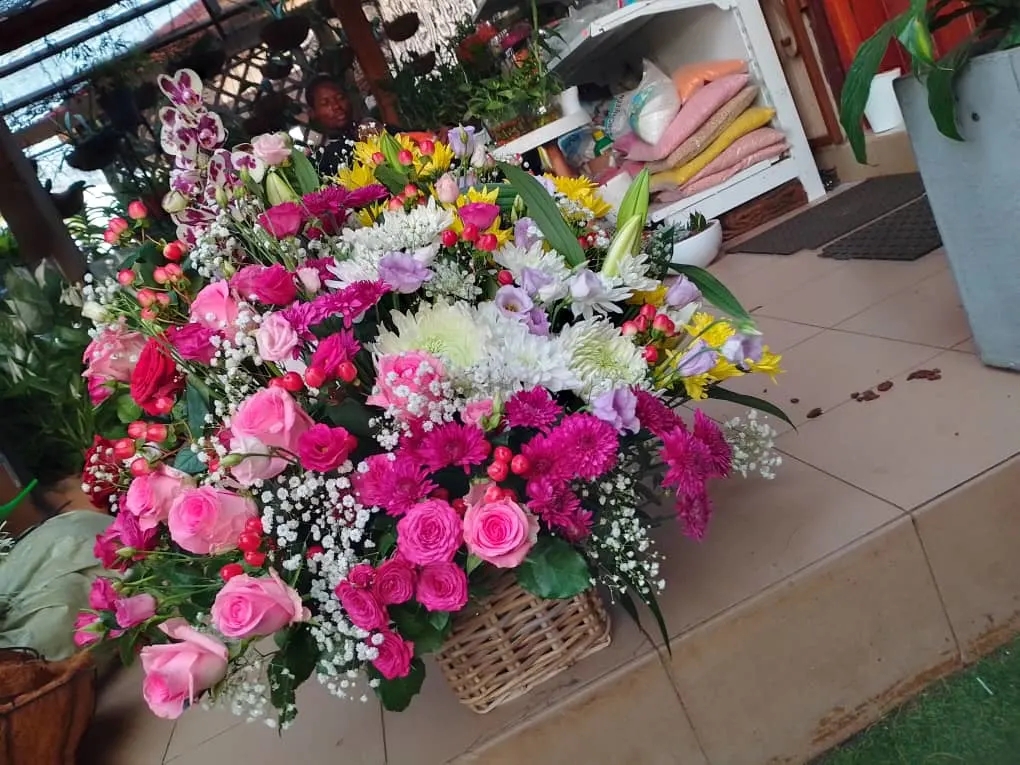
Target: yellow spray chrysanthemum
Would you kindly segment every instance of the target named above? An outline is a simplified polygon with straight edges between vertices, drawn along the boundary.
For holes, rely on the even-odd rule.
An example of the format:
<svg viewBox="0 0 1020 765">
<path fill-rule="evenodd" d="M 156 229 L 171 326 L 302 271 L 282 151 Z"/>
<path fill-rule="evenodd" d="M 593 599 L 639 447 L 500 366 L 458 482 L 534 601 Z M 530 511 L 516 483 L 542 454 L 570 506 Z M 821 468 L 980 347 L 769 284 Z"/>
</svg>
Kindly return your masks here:
<svg viewBox="0 0 1020 765">
<path fill-rule="evenodd" d="M 373 166 L 378 164 L 373 158 L 382 152 L 381 134 L 372 136 L 355 144 L 353 151 L 355 162 Z M 416 144 L 412 138 L 403 134 L 398 134 L 394 136 L 401 149 L 409 150 L 416 158 L 420 157 Z"/>
<path fill-rule="evenodd" d="M 753 372 L 767 374 L 775 381 L 775 376 L 783 372 L 780 365 L 782 359 L 781 355 L 771 353 L 766 345 L 763 349 L 761 360 L 757 362 L 749 362 L 748 366 Z"/>
<path fill-rule="evenodd" d="M 710 348 L 718 349 L 737 332 L 727 320 L 717 318 L 707 313 L 697 311 L 691 319 L 686 329 L 692 337 L 703 340 Z"/>
<path fill-rule="evenodd" d="M 437 177 L 449 169 L 455 156 L 454 152 L 447 144 L 441 143 L 436 143 L 434 153 L 428 157 L 422 156 L 416 159 L 415 168 L 419 176 L 428 178 Z"/>
<path fill-rule="evenodd" d="M 357 189 L 376 184 L 376 180 L 373 167 L 362 163 L 355 163 L 351 168 L 341 167 L 338 173 L 337 177 L 341 185 L 352 191 Z"/>
<path fill-rule="evenodd" d="M 497 204 L 499 190 L 495 186 L 488 190 L 472 187 L 468 188 L 465 193 L 460 195 L 454 205 L 448 207 L 460 207 L 472 203 L 480 203 Z"/>
<path fill-rule="evenodd" d="M 661 286 L 654 290 L 646 292 L 635 292 L 627 302 L 633 305 L 639 305 L 650 304 L 658 308 L 663 305 L 668 289 L 666 286 Z"/>
<path fill-rule="evenodd" d="M 603 218 L 611 212 L 612 208 L 601 196 L 598 192 L 598 184 L 584 176 L 574 178 L 550 175 L 544 176 L 551 181 L 557 191 L 576 204 L 588 210 L 594 218 Z"/>
</svg>

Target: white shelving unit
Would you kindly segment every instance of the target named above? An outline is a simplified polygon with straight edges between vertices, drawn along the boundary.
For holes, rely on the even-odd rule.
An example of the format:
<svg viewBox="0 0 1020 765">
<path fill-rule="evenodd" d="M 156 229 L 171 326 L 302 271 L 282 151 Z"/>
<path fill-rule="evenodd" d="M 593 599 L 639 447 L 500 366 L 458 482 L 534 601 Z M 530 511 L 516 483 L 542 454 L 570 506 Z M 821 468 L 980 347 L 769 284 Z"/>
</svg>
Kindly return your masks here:
<svg viewBox="0 0 1020 765">
<path fill-rule="evenodd" d="M 642 58 L 650 60 L 666 73 L 686 64 L 709 60 L 739 58 L 748 60 L 751 77 L 761 88 L 760 102 L 777 110 L 773 126 L 784 133 L 790 148 L 789 155 L 775 162 L 763 162 L 736 175 L 724 184 L 689 198 L 653 209 L 654 220 L 681 221 L 693 208 L 713 218 L 795 178 L 799 179 L 810 201 L 823 196 L 825 192 L 776 50 L 757 0 L 640 0 L 593 21 L 572 37 L 551 64 L 567 84 L 607 81 L 628 62 L 639 67 Z"/>
<path fill-rule="evenodd" d="M 501 159 L 505 159 L 520 155 L 538 148 L 588 124 L 592 118 L 584 111 L 578 111 L 564 116 L 552 122 L 526 134 L 493 150 L 493 155 Z"/>
</svg>

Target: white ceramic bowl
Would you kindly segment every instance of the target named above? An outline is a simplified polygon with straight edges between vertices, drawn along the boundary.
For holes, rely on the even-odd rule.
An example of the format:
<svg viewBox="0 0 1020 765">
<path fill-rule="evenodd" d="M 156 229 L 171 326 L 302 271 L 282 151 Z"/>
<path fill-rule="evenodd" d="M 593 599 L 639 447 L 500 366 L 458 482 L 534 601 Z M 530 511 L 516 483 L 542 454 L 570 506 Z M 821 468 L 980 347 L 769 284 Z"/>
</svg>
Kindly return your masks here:
<svg viewBox="0 0 1020 765">
<path fill-rule="evenodd" d="M 706 267 L 714 261 L 720 252 L 723 241 L 721 223 L 717 220 L 712 220 L 708 229 L 698 233 L 679 242 L 674 245 L 672 260 L 673 264 L 694 266 L 702 268 Z"/>
</svg>

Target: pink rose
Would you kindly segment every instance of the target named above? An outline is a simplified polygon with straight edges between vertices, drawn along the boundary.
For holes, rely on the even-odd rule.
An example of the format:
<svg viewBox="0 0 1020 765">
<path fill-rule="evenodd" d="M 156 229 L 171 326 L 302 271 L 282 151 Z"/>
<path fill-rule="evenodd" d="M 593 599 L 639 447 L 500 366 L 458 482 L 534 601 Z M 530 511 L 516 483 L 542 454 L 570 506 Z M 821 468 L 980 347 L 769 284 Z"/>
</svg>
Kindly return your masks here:
<svg viewBox="0 0 1020 765">
<path fill-rule="evenodd" d="M 297 276 L 303 288 L 310 294 L 315 294 L 320 290 L 322 285 L 320 276 L 316 269 L 308 267 L 303 267 L 296 270 Z"/>
<path fill-rule="evenodd" d="M 102 638 L 103 629 L 98 615 L 90 612 L 80 612 L 75 619 L 73 639 L 76 647 L 81 648 L 88 646 L 97 642 Z"/>
<path fill-rule="evenodd" d="M 452 562 L 440 562 L 426 565 L 420 569 L 415 597 L 428 611 L 457 612 L 465 606 L 468 600 L 468 582 L 466 574 L 460 566 Z"/>
<path fill-rule="evenodd" d="M 227 638 L 242 639 L 272 635 L 290 624 L 307 620 L 310 616 L 309 611 L 303 607 L 300 595 L 283 581 L 275 571 L 269 570 L 269 576 L 257 578 L 244 574 L 233 577 L 227 582 L 217 595 L 211 609 L 212 622 L 218 631 Z"/>
<path fill-rule="evenodd" d="M 93 580 L 88 598 L 90 608 L 95 611 L 106 610 L 113 610 L 117 601 L 120 597 L 119 593 L 113 587 L 111 580 L 101 577 Z"/>
<path fill-rule="evenodd" d="M 300 231 L 304 222 L 305 214 L 301 206 L 294 202 L 283 202 L 270 208 L 259 216 L 257 220 L 260 226 L 277 239 L 283 239 L 289 237 L 296 236 Z"/>
<path fill-rule="evenodd" d="M 86 378 L 91 400 L 94 405 L 100 403 L 112 393 L 106 384 L 112 382 L 130 383 L 132 371 L 138 360 L 146 341 L 141 333 L 127 331 L 121 325 L 105 328 L 88 346 L 82 358 L 86 368 L 82 376 Z"/>
<path fill-rule="evenodd" d="M 190 315 L 192 321 L 211 329 L 220 330 L 233 326 L 237 320 L 238 310 L 236 302 L 230 295 L 228 285 L 225 281 L 216 281 L 201 289 L 191 304 Z"/>
<path fill-rule="evenodd" d="M 265 315 L 256 333 L 256 339 L 259 355 L 264 361 L 281 362 L 294 358 L 299 339 L 291 324 L 280 313 L 273 313 Z"/>
<path fill-rule="evenodd" d="M 143 684 L 143 697 L 154 714 L 164 719 L 175 719 L 182 714 L 186 706 L 195 702 L 200 694 L 218 683 L 227 674 L 228 650 L 222 642 L 191 627 L 182 619 L 172 619 L 160 625 L 160 629 L 171 638 L 180 642 L 145 646 L 140 653 L 140 660 L 146 675 Z"/>
<path fill-rule="evenodd" d="M 436 392 L 434 384 L 443 381 L 445 370 L 440 360 L 421 350 L 380 357 L 377 361 L 377 376 L 375 388 L 366 400 L 367 404 L 387 409 L 394 408 L 399 418 L 412 423 L 428 415 L 427 403 L 443 400 L 442 392 Z"/>
<path fill-rule="evenodd" d="M 316 424 L 303 433 L 298 440 L 298 453 L 302 465 L 305 469 L 321 472 L 330 472 L 341 466 L 347 459 L 354 444 L 353 438 L 346 429 L 339 427 L 331 427 L 324 424 Z"/>
<path fill-rule="evenodd" d="M 458 208 L 459 215 L 464 224 L 470 224 L 476 226 L 479 231 L 483 231 L 489 228 L 496 220 L 499 217 L 500 211 L 499 205 L 481 202 L 467 204 Z"/>
<path fill-rule="evenodd" d="M 196 361 L 206 365 L 210 364 L 217 348 L 212 343 L 212 338 L 218 334 L 216 330 L 198 323 L 193 322 L 182 326 L 169 328 L 167 332 L 167 339 L 177 352 L 181 359 L 188 361 Z"/>
<path fill-rule="evenodd" d="M 231 454 L 242 457 L 239 463 L 230 468 L 231 475 L 244 487 L 250 487 L 260 480 L 264 481 L 277 476 L 285 470 L 291 462 L 281 457 L 273 456 L 271 448 L 255 438 L 248 436 L 234 436 L 229 443 Z"/>
<path fill-rule="evenodd" d="M 140 530 L 147 531 L 166 521 L 171 506 L 183 488 L 192 484 L 187 474 L 173 468 L 160 464 L 156 469 L 147 474 L 133 478 L 122 504 L 122 509 L 126 510 L 137 518 Z"/>
<path fill-rule="evenodd" d="M 348 617 L 355 626 L 367 631 L 381 629 L 390 622 L 385 610 L 373 593 L 369 590 L 356 587 L 347 579 L 339 583 L 335 589 L 335 593 Z"/>
<path fill-rule="evenodd" d="M 463 524 L 464 537 L 469 553 L 499 568 L 514 568 L 520 565 L 536 541 L 539 528 L 538 520 L 518 504 L 507 498 L 496 502 L 472 504 L 465 513 Z"/>
<path fill-rule="evenodd" d="M 244 531 L 245 522 L 250 518 L 258 517 L 258 509 L 251 500 L 233 493 L 207 486 L 199 488 L 186 488 L 175 501 L 169 510 L 168 525 L 172 540 L 186 551 L 202 555 L 218 553 L 235 549 L 239 535 Z"/>
<path fill-rule="evenodd" d="M 378 601 L 384 605 L 397 605 L 407 602 L 413 597 L 415 589 L 415 571 L 413 566 L 404 559 L 397 557 L 386 561 L 379 566 L 375 573 L 375 580 L 373 584 L 373 591 Z"/>
<path fill-rule="evenodd" d="M 492 415 L 493 411 L 493 403 L 492 399 L 485 399 L 485 400 L 474 402 L 467 404 L 462 414 L 462 419 L 465 423 L 477 426 L 482 428 L 482 420 Z"/>
<path fill-rule="evenodd" d="M 265 304 L 278 305 L 288 305 L 296 299 L 297 291 L 293 275 L 282 265 L 277 263 L 271 266 L 252 265 L 244 267 L 230 279 L 230 285 L 243 299 L 253 299 Z"/>
<path fill-rule="evenodd" d="M 301 435 L 313 425 L 312 420 L 287 391 L 278 387 L 269 387 L 254 394 L 241 404 L 231 421 L 231 430 L 234 436 L 246 436 L 257 439 L 267 446 L 275 447 L 296 454 L 298 441 Z"/>
<path fill-rule="evenodd" d="M 291 141 L 289 136 L 284 133 L 263 134 L 252 140 L 252 154 L 268 166 L 278 166 L 283 164 L 291 157 Z"/>
<path fill-rule="evenodd" d="M 117 624 L 125 630 L 136 626 L 153 617 L 156 611 L 156 600 L 152 595 L 143 593 L 132 597 L 119 599 L 115 605 L 115 612 Z"/>
<path fill-rule="evenodd" d="M 355 587 L 363 589 L 372 587 L 374 580 L 376 571 L 370 564 L 362 563 L 353 567 L 348 574 L 347 580 Z"/>
<path fill-rule="evenodd" d="M 425 565 L 430 563 L 451 561 L 462 544 L 463 536 L 461 519 L 457 513 L 447 502 L 437 499 L 431 499 L 419 503 L 410 508 L 397 524 L 397 546 L 399 551 L 409 562 L 419 565 Z"/>
<path fill-rule="evenodd" d="M 413 659 L 414 643 L 405 640 L 395 633 L 389 630 L 381 630 L 382 642 L 376 646 L 378 653 L 377 658 L 372 661 L 373 665 L 385 679 L 390 680 L 405 677 L 410 673 L 411 665 Z"/>
<path fill-rule="evenodd" d="M 350 331 L 345 330 L 328 336 L 320 340 L 309 363 L 309 367 L 319 370 L 329 379 L 337 378 L 344 363 L 350 361 L 360 350 L 361 346 Z"/>
</svg>

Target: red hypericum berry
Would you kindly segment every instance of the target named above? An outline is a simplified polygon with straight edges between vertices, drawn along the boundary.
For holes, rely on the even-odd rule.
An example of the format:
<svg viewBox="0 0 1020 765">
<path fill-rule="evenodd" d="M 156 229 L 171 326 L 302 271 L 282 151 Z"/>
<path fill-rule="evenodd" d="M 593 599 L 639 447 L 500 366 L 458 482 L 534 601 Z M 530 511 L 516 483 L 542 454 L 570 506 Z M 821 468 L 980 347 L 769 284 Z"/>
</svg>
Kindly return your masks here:
<svg viewBox="0 0 1020 765">
<path fill-rule="evenodd" d="M 488 233 L 479 235 L 476 245 L 480 250 L 487 252 L 494 252 L 498 247 L 498 238 L 493 234 Z"/>
<path fill-rule="evenodd" d="M 431 495 L 434 498 L 446 501 L 450 500 L 449 499 L 449 491 L 442 487 L 440 487 L 433 491 Z"/>
<path fill-rule="evenodd" d="M 130 437 L 134 439 L 143 439 L 147 437 L 148 423 L 141 421 L 134 421 L 127 426 L 127 432 Z"/>
<path fill-rule="evenodd" d="M 117 281 L 124 286 L 130 286 L 134 281 L 136 276 L 134 271 L 130 269 L 121 269 L 117 275 Z"/>
<path fill-rule="evenodd" d="M 589 240 L 587 236 L 580 236 L 577 240 L 579 245 L 583 248 L 587 248 L 589 245 Z"/>
<path fill-rule="evenodd" d="M 281 377 L 281 387 L 290 392 L 296 392 L 301 391 L 304 387 L 304 381 L 298 373 L 291 371 Z"/>
<path fill-rule="evenodd" d="M 348 434 L 345 441 L 345 446 L 348 452 L 354 452 L 358 447 L 358 440 L 354 435 Z"/>
<path fill-rule="evenodd" d="M 156 293 L 156 297 L 157 303 L 161 306 L 167 306 L 170 304 L 171 300 L 169 293 L 164 292 Z"/>
<path fill-rule="evenodd" d="M 358 372 L 356 366 L 350 361 L 344 361 L 337 367 L 337 375 L 344 383 L 352 383 L 358 376 Z"/>
<path fill-rule="evenodd" d="M 375 152 L 372 156 L 372 162 L 375 164 L 380 164 L 386 161 L 385 155 L 381 152 Z"/>
<path fill-rule="evenodd" d="M 282 378 L 277 377 L 269 379 L 268 386 L 271 387 L 278 388 L 282 388 L 283 386 Z"/>
<path fill-rule="evenodd" d="M 457 498 L 450 503 L 453 508 L 457 512 L 462 515 L 466 512 L 467 508 L 467 504 L 464 498 Z"/>
<path fill-rule="evenodd" d="M 136 442 L 131 438 L 118 439 L 114 443 L 114 456 L 119 460 L 125 460 L 135 455 L 136 451 Z"/>
<path fill-rule="evenodd" d="M 644 358 L 648 363 L 653 364 L 657 362 L 659 357 L 659 350 L 653 345 L 648 345 L 643 350 L 642 354 Z"/>
<path fill-rule="evenodd" d="M 435 151 L 435 143 L 431 140 L 425 139 L 420 141 L 418 145 L 419 150 L 423 156 L 432 156 Z"/>
<path fill-rule="evenodd" d="M 185 245 L 179 241 L 174 241 L 169 243 L 164 247 L 163 252 L 164 257 L 169 261 L 176 262 L 180 261 L 183 257 L 186 251 Z"/>
<path fill-rule="evenodd" d="M 412 153 L 405 149 L 399 152 L 397 156 L 398 162 L 402 165 L 407 166 L 412 165 L 414 161 L 414 157 Z"/>
<path fill-rule="evenodd" d="M 151 470 L 151 467 L 146 459 L 139 457 L 131 462 L 130 471 L 133 476 L 137 477 L 148 474 Z"/>
<path fill-rule="evenodd" d="M 633 321 L 628 320 L 623 323 L 621 327 L 621 333 L 625 336 L 633 336 L 639 333 L 638 325 Z"/>
<path fill-rule="evenodd" d="M 530 469 L 530 462 L 524 455 L 518 454 L 510 461 L 510 470 L 516 475 L 526 475 Z"/>
<path fill-rule="evenodd" d="M 262 533 L 254 533 L 247 531 L 243 531 L 238 538 L 237 547 L 243 552 L 253 552 L 259 550 L 262 544 Z"/>
<path fill-rule="evenodd" d="M 147 425 L 145 439 L 151 442 L 158 443 L 165 441 L 168 435 L 168 429 L 165 424 L 157 423 Z"/>
<path fill-rule="evenodd" d="M 504 269 L 497 272 L 497 282 L 502 286 L 511 286 L 514 282 L 514 275 L 509 271 Z"/>
<path fill-rule="evenodd" d="M 441 234 L 441 241 L 443 245 L 448 248 L 455 246 L 459 240 L 457 233 L 451 229 L 446 229 Z"/>
<path fill-rule="evenodd" d="M 219 470 L 220 466 L 220 461 L 218 457 L 210 456 L 207 464 L 210 472 L 215 472 Z"/>
<path fill-rule="evenodd" d="M 160 415 L 165 415 L 170 413 L 173 409 L 174 401 L 166 396 L 155 399 L 152 406 L 156 413 Z"/>
<path fill-rule="evenodd" d="M 654 319 L 657 313 L 657 310 L 655 306 L 651 304 L 643 304 L 639 312 L 639 315 L 645 318 L 650 322 Z"/>
<path fill-rule="evenodd" d="M 320 388 L 326 381 L 326 374 L 320 369 L 316 367 L 310 367 L 306 369 L 304 376 L 304 380 L 308 387 L 313 388 Z"/>
<path fill-rule="evenodd" d="M 130 218 L 134 220 L 142 220 L 148 217 L 148 210 L 144 202 L 140 200 L 134 200 L 129 203 L 127 212 Z"/>
<path fill-rule="evenodd" d="M 137 296 L 138 303 L 143 307 L 150 307 L 156 300 L 156 294 L 152 289 L 144 288 L 138 291 Z"/>
<path fill-rule="evenodd" d="M 151 308 L 145 308 L 140 311 L 140 315 L 142 319 L 152 321 L 158 318 L 158 313 L 155 309 Z"/>
<path fill-rule="evenodd" d="M 673 334 L 675 330 L 675 324 L 669 317 L 664 314 L 660 314 L 652 321 L 652 329 L 668 336 Z"/>
<path fill-rule="evenodd" d="M 633 320 L 633 322 L 640 333 L 642 333 L 647 331 L 650 325 L 649 320 L 645 317 L 640 315 Z"/>
<path fill-rule="evenodd" d="M 464 241 L 470 242 L 474 242 L 478 239 L 479 235 L 478 227 L 473 224 L 465 224 L 461 236 Z"/>
<path fill-rule="evenodd" d="M 505 446 L 501 445 L 494 448 L 493 459 L 498 462 L 509 463 L 513 458 L 513 453 L 511 449 Z"/>
<path fill-rule="evenodd" d="M 402 195 L 398 195 L 390 199 L 388 203 L 388 209 L 391 211 L 398 211 L 403 209 L 405 201 Z"/>
<path fill-rule="evenodd" d="M 249 518 L 245 521 L 244 531 L 257 534 L 261 536 L 264 532 L 263 524 L 260 518 L 255 517 Z"/>
<path fill-rule="evenodd" d="M 497 461 L 490 464 L 487 469 L 487 474 L 493 481 L 500 482 L 507 479 L 509 472 L 509 466 L 507 462 L 501 462 Z"/>
<path fill-rule="evenodd" d="M 153 272 L 153 277 L 154 281 L 158 284 L 165 284 L 170 281 L 169 276 L 164 268 L 160 266 L 155 268 Z"/>
<path fill-rule="evenodd" d="M 219 575 L 222 580 L 226 582 L 235 577 L 244 573 L 244 570 L 242 565 L 238 563 L 230 563 L 223 566 L 220 570 Z"/>
<path fill-rule="evenodd" d="M 318 545 L 313 545 L 308 548 L 306 552 L 306 558 L 313 559 L 318 556 L 325 552 L 323 547 Z"/>
<path fill-rule="evenodd" d="M 497 502 L 503 498 L 504 494 L 503 489 L 494 484 L 490 484 L 486 489 L 483 495 L 483 502 L 490 503 Z"/>
<path fill-rule="evenodd" d="M 169 277 L 171 282 L 178 280 L 183 274 L 181 267 L 175 263 L 169 263 L 164 266 L 165 271 Z"/>
<path fill-rule="evenodd" d="M 264 565 L 266 558 L 266 554 L 262 552 L 254 551 L 250 552 L 245 552 L 243 558 L 248 565 L 256 568 L 260 568 Z"/>
<path fill-rule="evenodd" d="M 413 184 L 408 183 L 403 190 L 403 195 L 408 199 L 414 199 L 419 193 L 418 188 Z"/>
</svg>

